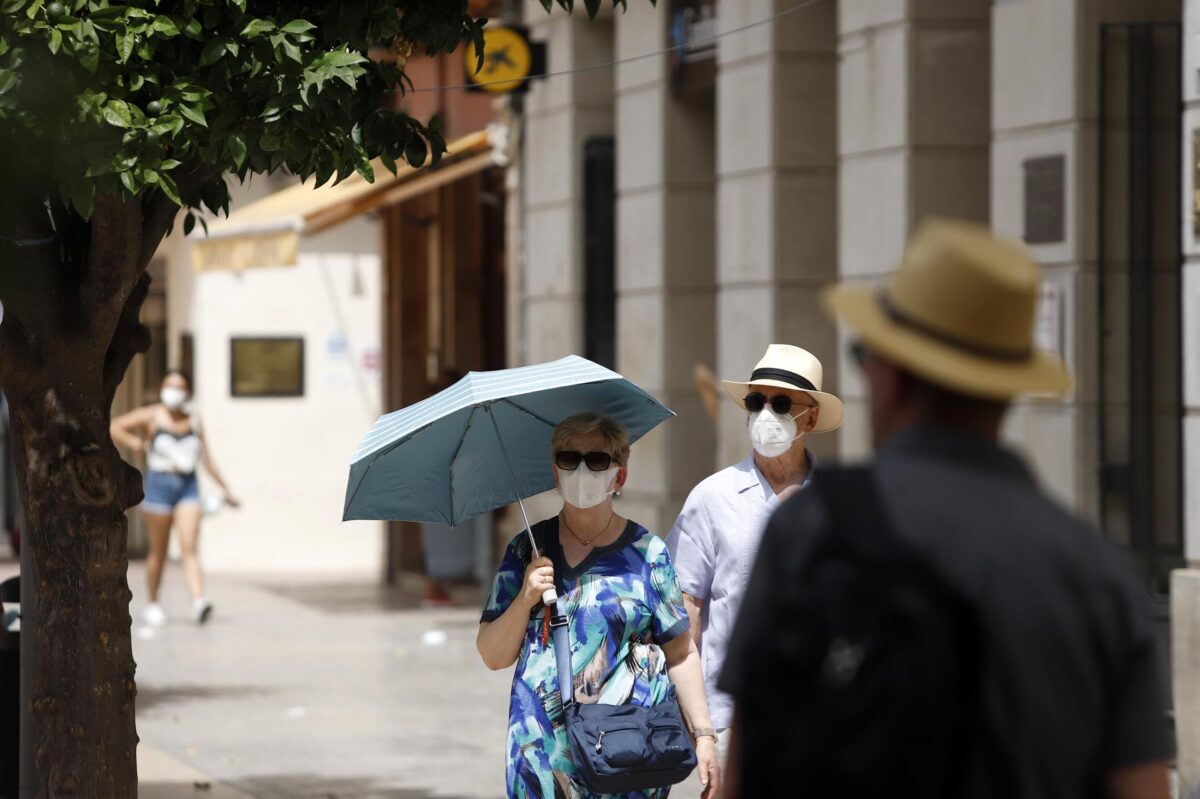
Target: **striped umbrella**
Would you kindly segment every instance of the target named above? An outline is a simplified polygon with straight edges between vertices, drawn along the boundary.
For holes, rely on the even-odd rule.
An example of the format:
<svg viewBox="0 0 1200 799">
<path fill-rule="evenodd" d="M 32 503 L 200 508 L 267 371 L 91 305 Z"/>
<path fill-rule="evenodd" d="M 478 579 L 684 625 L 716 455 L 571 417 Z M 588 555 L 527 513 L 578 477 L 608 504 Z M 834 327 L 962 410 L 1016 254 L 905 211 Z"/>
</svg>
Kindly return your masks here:
<svg viewBox="0 0 1200 799">
<path fill-rule="evenodd" d="M 615 419 L 627 429 L 632 443 L 674 414 L 654 397 L 615 372 L 576 355 L 552 362 L 491 372 L 471 372 L 449 388 L 421 402 L 379 418 L 363 440 L 352 461 L 343 518 L 438 522 L 453 525 L 516 501 L 520 506 L 527 533 L 533 541 L 523 499 L 555 488 L 551 462 L 551 435 L 562 420 L 579 413 L 595 412 Z"/>
</svg>

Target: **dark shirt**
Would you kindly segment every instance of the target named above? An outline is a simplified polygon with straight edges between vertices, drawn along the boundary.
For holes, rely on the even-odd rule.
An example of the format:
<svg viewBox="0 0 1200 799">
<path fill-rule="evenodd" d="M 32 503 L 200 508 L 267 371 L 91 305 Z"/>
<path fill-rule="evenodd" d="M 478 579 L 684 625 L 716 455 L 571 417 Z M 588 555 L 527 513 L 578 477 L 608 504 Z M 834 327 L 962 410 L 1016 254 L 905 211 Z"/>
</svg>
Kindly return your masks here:
<svg viewBox="0 0 1200 799">
<path fill-rule="evenodd" d="M 1152 614 L 1147 597 L 1125 556 L 1091 527 L 1050 500 L 1035 484 L 1026 466 L 1016 456 L 985 440 L 930 427 L 915 427 L 895 435 L 880 453 L 875 470 L 886 509 L 896 533 L 910 542 L 976 609 L 985 656 L 981 678 L 982 711 L 1004 745 L 1003 759 L 1017 799 L 1066 799 L 1098 796 L 1105 776 L 1116 768 L 1170 757 L 1171 752 L 1157 665 Z M 756 657 L 756 644 L 788 621 L 773 613 L 771 586 L 795 580 L 803 567 L 806 546 L 828 521 L 825 509 L 809 491 L 787 501 L 772 519 L 765 534 L 719 682 L 719 687 L 741 701 L 752 691 L 768 697 L 788 690 L 788 674 L 772 674 L 778 684 L 745 683 L 746 662 Z M 744 724 L 787 724 L 787 719 L 743 719 Z"/>
</svg>

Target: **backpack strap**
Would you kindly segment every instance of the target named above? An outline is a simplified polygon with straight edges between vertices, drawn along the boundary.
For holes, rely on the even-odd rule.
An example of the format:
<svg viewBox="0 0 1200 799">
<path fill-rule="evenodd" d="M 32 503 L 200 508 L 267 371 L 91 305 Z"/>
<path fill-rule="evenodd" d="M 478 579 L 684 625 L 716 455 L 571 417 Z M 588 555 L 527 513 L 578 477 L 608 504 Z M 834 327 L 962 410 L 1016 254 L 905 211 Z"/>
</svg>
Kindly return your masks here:
<svg viewBox="0 0 1200 799">
<path fill-rule="evenodd" d="M 831 544 L 838 549 L 848 550 L 873 561 L 886 560 L 902 555 L 911 555 L 911 549 L 896 536 L 874 470 L 866 466 L 818 469 L 814 471 L 811 488 L 815 489 L 830 517 Z"/>
</svg>

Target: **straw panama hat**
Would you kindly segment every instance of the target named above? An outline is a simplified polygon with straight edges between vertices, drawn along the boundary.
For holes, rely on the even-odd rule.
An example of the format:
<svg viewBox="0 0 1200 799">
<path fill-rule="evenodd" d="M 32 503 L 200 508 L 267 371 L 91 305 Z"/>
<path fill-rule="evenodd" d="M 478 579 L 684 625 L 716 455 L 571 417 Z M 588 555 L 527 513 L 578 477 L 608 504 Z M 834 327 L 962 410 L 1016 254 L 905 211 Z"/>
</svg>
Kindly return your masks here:
<svg viewBox="0 0 1200 799">
<path fill-rule="evenodd" d="M 752 387 L 759 388 L 774 387 L 802 391 L 812 398 L 820 407 L 817 422 L 812 432 L 824 432 L 833 430 L 841 425 L 844 411 L 842 400 L 832 394 L 821 391 L 823 372 L 822 364 L 814 355 L 799 347 L 783 344 L 771 344 L 763 357 L 755 367 L 750 380 L 745 382 L 722 380 L 725 390 L 737 405 L 744 408 L 744 397 Z"/>
<path fill-rule="evenodd" d="M 841 284 L 826 289 L 822 298 L 828 310 L 854 330 L 862 341 L 884 358 L 937 385 L 966 395 L 1001 400 L 1028 393 L 1063 395 L 1071 388 L 1071 377 L 1059 358 L 1034 348 L 1033 329 L 1041 271 L 1021 245 L 994 237 L 987 228 L 970 223 L 934 218 L 923 222 L 911 237 L 902 262 L 883 288 Z"/>
</svg>

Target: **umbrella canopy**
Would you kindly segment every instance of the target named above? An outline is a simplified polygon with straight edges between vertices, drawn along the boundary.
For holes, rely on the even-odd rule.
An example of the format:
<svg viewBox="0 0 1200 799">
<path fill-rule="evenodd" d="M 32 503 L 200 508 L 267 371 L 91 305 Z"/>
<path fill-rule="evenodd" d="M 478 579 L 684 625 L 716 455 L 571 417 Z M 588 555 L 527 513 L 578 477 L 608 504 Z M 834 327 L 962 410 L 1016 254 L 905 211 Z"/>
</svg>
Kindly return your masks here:
<svg viewBox="0 0 1200 799">
<path fill-rule="evenodd" d="M 439 522 L 454 525 L 491 510 L 554 488 L 550 446 L 553 429 L 567 417 L 590 411 L 612 417 L 627 429 L 632 443 L 674 414 L 654 397 L 611 370 L 575 355 L 551 363 L 489 372 L 473 372 L 445 390 L 421 402 L 381 417 L 367 434 L 352 461 L 343 519 L 380 519 Z"/>
</svg>

